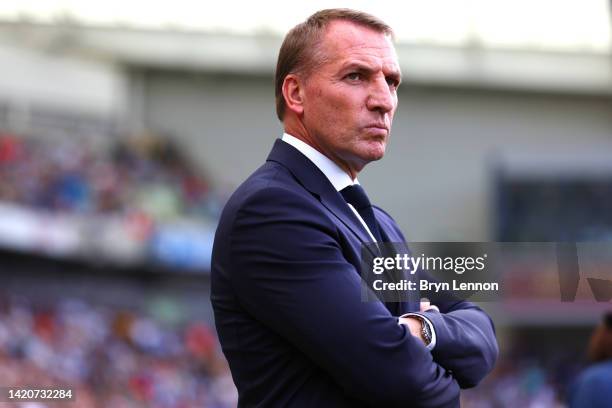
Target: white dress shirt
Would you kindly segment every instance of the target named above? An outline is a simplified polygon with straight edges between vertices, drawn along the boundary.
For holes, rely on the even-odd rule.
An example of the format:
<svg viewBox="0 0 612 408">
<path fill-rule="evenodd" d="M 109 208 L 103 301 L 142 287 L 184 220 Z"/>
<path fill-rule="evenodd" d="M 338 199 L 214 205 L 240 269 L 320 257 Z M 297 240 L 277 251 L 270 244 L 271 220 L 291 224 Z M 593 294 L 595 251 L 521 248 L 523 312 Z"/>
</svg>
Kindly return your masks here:
<svg viewBox="0 0 612 408">
<path fill-rule="evenodd" d="M 359 184 L 357 179 L 353 180 L 348 174 L 329 158 L 314 148 L 303 141 L 287 133 L 283 133 L 282 140 L 295 148 L 310 160 L 327 178 L 338 192 L 347 187 L 354 184 Z M 431 342 L 426 346 L 430 351 L 435 347 L 436 341 L 436 336 L 434 328 L 430 320 L 423 313 L 408 313 L 400 317 L 409 317 L 413 315 L 417 315 L 421 316 L 429 327 L 431 334 Z M 351 204 L 346 203 L 359 220 L 373 242 L 377 242 L 369 228 L 358 212 Z"/>
</svg>

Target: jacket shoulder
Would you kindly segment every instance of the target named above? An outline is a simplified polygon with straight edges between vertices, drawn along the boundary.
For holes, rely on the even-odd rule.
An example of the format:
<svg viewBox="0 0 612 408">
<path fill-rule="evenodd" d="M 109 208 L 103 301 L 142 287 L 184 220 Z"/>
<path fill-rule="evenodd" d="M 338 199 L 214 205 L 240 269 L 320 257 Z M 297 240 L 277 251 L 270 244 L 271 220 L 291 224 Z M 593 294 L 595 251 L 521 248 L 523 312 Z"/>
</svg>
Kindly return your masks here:
<svg viewBox="0 0 612 408">
<path fill-rule="evenodd" d="M 317 223 L 325 223 L 330 218 L 324 215 L 325 211 L 320 201 L 299 182 L 286 167 L 278 163 L 272 162 L 266 162 L 238 187 L 226 203 L 219 222 L 218 231 L 230 232 L 234 228 L 235 220 L 240 219 L 255 222 L 268 222 L 272 220 L 298 222 L 305 219 L 318 220 Z"/>
</svg>

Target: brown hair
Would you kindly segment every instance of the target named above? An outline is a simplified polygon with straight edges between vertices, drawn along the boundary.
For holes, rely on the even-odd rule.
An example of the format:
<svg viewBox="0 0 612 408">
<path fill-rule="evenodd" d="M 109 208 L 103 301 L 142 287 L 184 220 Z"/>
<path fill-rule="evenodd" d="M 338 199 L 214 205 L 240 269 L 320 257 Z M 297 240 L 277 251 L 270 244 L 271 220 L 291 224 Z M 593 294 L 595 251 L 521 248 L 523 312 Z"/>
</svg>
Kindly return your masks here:
<svg viewBox="0 0 612 408">
<path fill-rule="evenodd" d="M 595 330 L 590 340 L 588 353 L 590 361 L 597 362 L 612 359 L 612 311 L 605 314 L 603 321 Z"/>
<path fill-rule="evenodd" d="M 338 8 L 336 9 L 327 9 L 316 12 L 305 21 L 297 25 L 287 33 L 279 51 L 275 75 L 275 86 L 276 112 L 278 117 L 282 122 L 285 111 L 286 105 L 282 92 L 283 83 L 286 76 L 293 73 L 302 73 L 306 74 L 322 59 L 317 57 L 318 48 L 322 35 L 330 22 L 336 20 L 346 20 L 356 24 L 368 27 L 393 38 L 393 32 L 391 28 L 378 18 L 366 13 L 346 8 Z"/>
</svg>

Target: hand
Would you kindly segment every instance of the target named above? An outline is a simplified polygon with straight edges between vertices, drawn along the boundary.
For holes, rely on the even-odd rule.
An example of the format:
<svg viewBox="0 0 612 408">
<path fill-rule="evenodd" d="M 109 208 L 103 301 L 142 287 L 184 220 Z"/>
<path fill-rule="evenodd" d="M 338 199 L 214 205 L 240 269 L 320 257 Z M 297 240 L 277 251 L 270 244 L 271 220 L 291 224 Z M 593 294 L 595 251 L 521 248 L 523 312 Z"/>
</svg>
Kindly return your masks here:
<svg viewBox="0 0 612 408">
<path fill-rule="evenodd" d="M 420 311 L 423 312 L 427 311 L 428 310 L 436 310 L 434 311 L 440 312 L 439 308 L 437 306 L 433 305 L 431 305 L 429 300 L 425 298 L 423 298 L 420 302 Z"/>
</svg>

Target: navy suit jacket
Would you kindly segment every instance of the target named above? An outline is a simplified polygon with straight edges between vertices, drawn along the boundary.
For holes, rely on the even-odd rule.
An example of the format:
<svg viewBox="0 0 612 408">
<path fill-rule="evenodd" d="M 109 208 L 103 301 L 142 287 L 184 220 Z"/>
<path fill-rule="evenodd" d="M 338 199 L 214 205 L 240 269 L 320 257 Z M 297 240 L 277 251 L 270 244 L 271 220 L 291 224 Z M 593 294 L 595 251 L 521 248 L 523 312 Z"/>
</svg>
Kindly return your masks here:
<svg viewBox="0 0 612 408">
<path fill-rule="evenodd" d="M 212 261 L 211 298 L 218 336 L 238 390 L 240 407 L 395 407 L 454 407 L 459 405 L 459 388 L 476 385 L 492 368 L 498 353 L 493 325 L 487 314 L 466 300 L 440 304 L 440 312 L 425 312 L 436 330 L 437 344 L 432 353 L 399 322 L 397 316 L 420 309 L 418 297 L 397 304 L 362 300 L 363 281 L 359 274 L 362 245 L 370 242 L 368 235 L 353 212 L 321 171 L 299 151 L 281 140 L 277 140 L 266 162 L 241 185 L 229 200 L 222 214 L 215 238 Z M 379 208 L 375 208 L 375 215 L 385 237 L 394 242 L 405 242 L 404 238 L 393 219 Z"/>
</svg>

